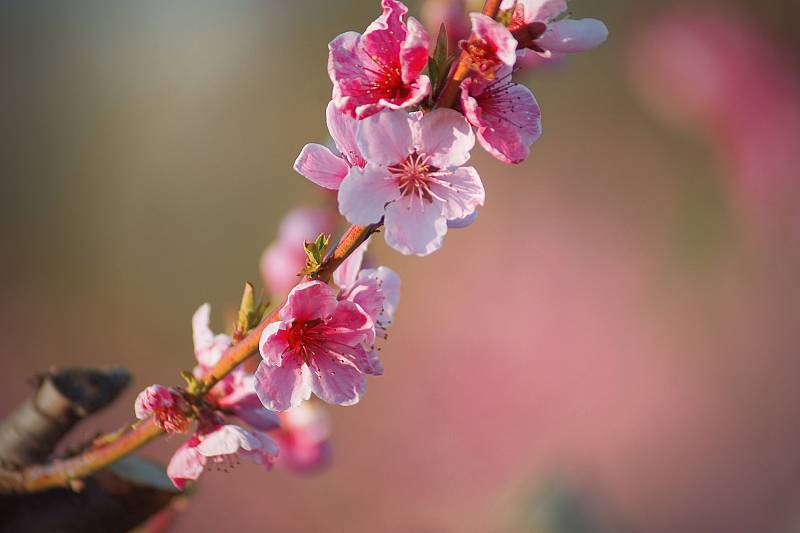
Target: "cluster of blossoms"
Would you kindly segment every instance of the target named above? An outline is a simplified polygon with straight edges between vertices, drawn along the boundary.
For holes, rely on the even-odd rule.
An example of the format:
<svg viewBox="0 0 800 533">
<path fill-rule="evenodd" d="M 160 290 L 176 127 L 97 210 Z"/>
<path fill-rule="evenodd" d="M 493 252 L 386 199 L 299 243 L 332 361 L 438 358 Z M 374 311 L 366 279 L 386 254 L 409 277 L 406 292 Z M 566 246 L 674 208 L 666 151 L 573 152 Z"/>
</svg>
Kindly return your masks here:
<svg viewBox="0 0 800 533">
<path fill-rule="evenodd" d="M 429 35 L 423 25 L 407 15 L 407 7 L 397 0 L 382 0 L 383 13 L 362 33 L 346 32 L 329 43 L 328 73 L 333 84 L 332 99 L 325 112 L 333 147 L 307 143 L 294 163 L 295 170 L 336 197 L 339 212 L 354 226 L 383 227 L 387 245 L 406 255 L 425 256 L 441 248 L 447 229 L 470 226 L 486 196 L 478 171 L 467 164 L 476 140 L 492 155 L 505 163 L 518 163 L 527 158 L 531 144 L 541 135 L 540 109 L 530 90 L 512 81 L 512 73 L 527 51 L 545 57 L 592 48 L 606 39 L 606 28 L 600 21 L 564 19 L 566 0 L 505 0 L 495 19 L 480 13 L 469 13 L 471 31 L 455 51 L 441 50 L 448 37 L 440 35 L 433 57 L 429 57 Z M 209 307 L 202 305 L 193 318 L 196 364 L 188 390 L 153 385 L 142 392 L 136 400 L 136 417 L 150 417 L 166 432 L 183 432 L 195 423 L 193 435 L 177 450 L 167 472 L 178 488 L 198 477 L 209 462 L 227 465 L 240 456 L 269 468 L 277 461 L 301 471 L 319 466 L 328 455 L 328 424 L 323 411 L 308 401 L 312 393 L 327 404 L 355 405 L 365 391 L 365 375 L 381 375 L 384 370 L 377 356 L 376 339 L 384 338 L 399 301 L 399 276 L 388 267 L 362 268 L 368 240 L 359 245 L 333 273 L 332 285 L 316 278 L 328 238 L 314 235 L 326 231 L 333 223 L 329 209 L 293 211 L 282 224 L 277 241 L 266 250 L 261 263 L 262 276 L 273 293 L 291 290 L 273 322 L 263 327 L 258 345 L 262 359 L 254 375 L 238 366 L 203 395 L 192 389 L 192 380 L 199 384 L 235 341 L 226 335 L 214 335 L 208 327 Z M 296 286 L 298 272 L 309 275 Z M 237 327 L 236 341 L 245 336 Z"/>
<path fill-rule="evenodd" d="M 281 418 L 275 413 L 263 407 L 255 392 L 254 377 L 239 366 L 211 389 L 201 401 L 182 389 L 153 385 L 143 390 L 135 400 L 135 413 L 137 418 L 142 419 L 152 416 L 159 427 L 169 433 L 185 432 L 191 425 L 192 419 L 196 419 L 196 427 L 191 437 L 178 448 L 167 467 L 167 473 L 177 488 L 183 489 L 187 480 L 196 480 L 210 462 L 223 468 L 230 466 L 240 457 L 270 469 L 281 454 L 289 468 L 303 470 L 316 467 L 326 458 L 327 420 L 314 404 L 304 405 L 302 413 Z M 223 352 L 234 342 L 228 335 L 214 335 L 209 326 L 210 305 L 204 304 L 195 313 L 192 320 L 195 356 L 197 363 L 193 371 L 194 377 L 200 379 L 218 362 Z M 229 423 L 226 418 L 232 418 L 241 424 Z"/>
<path fill-rule="evenodd" d="M 263 331 L 260 342 L 260 349 L 263 359 L 256 372 L 256 391 L 267 409 L 282 411 L 296 407 L 309 398 L 312 392 L 328 404 L 351 405 L 358 402 L 365 389 L 365 374 L 378 375 L 384 373 L 375 348 L 376 337 L 385 333 L 399 301 L 399 278 L 390 268 L 360 269 L 367 243 L 363 243 L 334 274 L 336 288 L 319 281 L 308 281 L 297 286 L 290 292 L 286 303 L 279 313 L 279 320 L 268 325 Z"/>
<path fill-rule="evenodd" d="M 577 20 L 561 17 L 567 8 L 566 0 L 504 0 L 497 20 L 479 13 L 471 13 L 471 38 L 460 41 L 471 73 L 461 81 L 455 110 L 439 106 L 434 94 L 440 91 L 423 72 L 428 64 L 429 36 L 424 26 L 411 17 L 406 20 L 407 8 L 397 0 L 382 0 L 383 12 L 363 33 L 346 32 L 329 43 L 328 73 L 333 84 L 332 100 L 326 111 L 327 124 L 337 151 L 318 144 L 305 145 L 295 163 L 295 170 L 316 184 L 338 192 L 339 211 L 351 224 L 364 225 L 383 222 L 387 244 L 403 254 L 426 255 L 440 248 L 448 227 L 465 227 L 474 219 L 478 207 L 484 205 L 484 188 L 477 171 L 467 164 L 476 139 L 491 155 L 507 163 L 521 163 L 528 155 L 530 146 L 541 134 L 541 112 L 531 90 L 510 80 L 518 59 L 528 51 L 545 57 L 588 49 L 601 43 L 608 33 L 602 22 L 591 19 Z"/>
</svg>

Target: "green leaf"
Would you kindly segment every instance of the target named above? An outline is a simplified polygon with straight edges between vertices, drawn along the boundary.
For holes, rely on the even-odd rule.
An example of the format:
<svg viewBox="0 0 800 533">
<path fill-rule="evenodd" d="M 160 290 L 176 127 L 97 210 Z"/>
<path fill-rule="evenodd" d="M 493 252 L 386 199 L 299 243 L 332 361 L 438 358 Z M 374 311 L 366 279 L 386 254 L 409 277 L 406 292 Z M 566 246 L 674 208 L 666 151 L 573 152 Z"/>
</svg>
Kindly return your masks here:
<svg viewBox="0 0 800 533">
<path fill-rule="evenodd" d="M 428 66 L 428 72 L 431 82 L 432 89 L 431 93 L 432 99 L 436 98 L 446 82 L 455 54 L 449 50 L 449 41 L 445 25 L 441 24 L 433 54 L 429 59 Z"/>
<path fill-rule="evenodd" d="M 433 56 L 434 61 L 440 66 L 446 62 L 449 56 L 448 45 L 448 38 L 445 25 L 442 22 L 439 32 Z"/>
<path fill-rule="evenodd" d="M 306 264 L 303 270 L 297 275 L 310 275 L 318 271 L 323 262 L 330 240 L 330 235 L 320 234 L 312 243 L 304 242 L 303 246 L 307 257 Z"/>
<path fill-rule="evenodd" d="M 186 370 L 182 370 L 180 374 L 182 378 L 186 381 L 187 385 L 186 391 L 191 394 L 195 394 L 202 390 L 203 385 L 201 381 L 196 378 L 192 372 Z"/>
</svg>

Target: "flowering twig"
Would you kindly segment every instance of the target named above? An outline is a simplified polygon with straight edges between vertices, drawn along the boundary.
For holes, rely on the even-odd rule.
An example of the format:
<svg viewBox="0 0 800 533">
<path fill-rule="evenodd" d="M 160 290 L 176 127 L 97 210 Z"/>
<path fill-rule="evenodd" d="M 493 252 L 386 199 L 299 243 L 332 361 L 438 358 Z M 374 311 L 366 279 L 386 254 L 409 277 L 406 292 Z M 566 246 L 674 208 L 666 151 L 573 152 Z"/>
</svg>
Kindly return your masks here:
<svg viewBox="0 0 800 533">
<path fill-rule="evenodd" d="M 472 67 L 470 54 L 466 51 L 462 51 L 455 65 L 451 70 L 451 73 L 435 104 L 435 108 L 448 108 L 453 106 L 457 97 L 461 83 L 466 79 L 470 72 Z M 502 0 L 486 0 L 481 14 L 493 19 L 497 16 L 500 6 Z"/>
<path fill-rule="evenodd" d="M 109 465 L 145 445 L 163 432 L 152 417 L 131 425 L 128 430 L 113 438 L 106 444 L 90 449 L 79 455 L 65 460 L 56 460 L 48 464 L 31 466 L 18 471 L 6 471 L 0 474 L 0 493 L 17 492 L 36 492 L 56 487 L 67 486 L 74 480 L 81 478 Z M 197 394 L 203 394 L 247 359 L 258 353 L 258 345 L 263 329 L 276 319 L 282 303 L 264 319 L 243 339 L 226 350 L 219 361 L 203 379 L 202 388 Z M 329 281 L 338 266 L 373 233 L 379 229 L 380 223 L 367 226 L 351 226 L 344 234 L 336 246 L 315 273 L 313 278 L 325 282 Z"/>
</svg>

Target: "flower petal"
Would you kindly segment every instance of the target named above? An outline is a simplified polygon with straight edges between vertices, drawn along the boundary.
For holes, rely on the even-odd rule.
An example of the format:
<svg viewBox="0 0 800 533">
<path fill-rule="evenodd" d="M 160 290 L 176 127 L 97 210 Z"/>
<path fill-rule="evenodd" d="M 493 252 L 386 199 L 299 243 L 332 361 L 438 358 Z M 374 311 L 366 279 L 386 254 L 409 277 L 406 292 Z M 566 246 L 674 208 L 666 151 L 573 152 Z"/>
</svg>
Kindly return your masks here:
<svg viewBox="0 0 800 533">
<path fill-rule="evenodd" d="M 150 416 L 157 410 L 161 408 L 168 408 L 173 406 L 174 402 L 170 389 L 161 385 L 154 384 L 141 391 L 137 396 L 134 407 L 136 418 L 142 420 Z"/>
<path fill-rule="evenodd" d="M 337 108 L 351 116 L 356 117 L 356 108 L 368 93 L 371 80 L 366 76 L 363 66 L 366 59 L 360 47 L 361 34 L 351 31 L 339 35 L 329 43 L 328 73 L 333 85 L 332 100 Z"/>
<path fill-rule="evenodd" d="M 450 219 L 447 220 L 447 224 L 449 229 L 460 229 L 465 228 L 469 226 L 474 222 L 477 217 L 478 213 L 477 209 L 470 214 L 462 218 Z"/>
<path fill-rule="evenodd" d="M 441 178 L 441 183 L 431 184 L 431 189 L 441 198 L 445 199 L 444 216 L 448 219 L 456 219 L 463 218 L 469 215 L 479 206 L 483 206 L 485 195 L 484 189 L 476 169 L 472 167 L 459 167 L 449 175 Z"/>
<path fill-rule="evenodd" d="M 537 21 L 540 22 L 548 22 L 552 20 L 568 9 L 567 0 L 518 0 L 518 3 L 524 5 L 524 19 L 526 23 Z"/>
<path fill-rule="evenodd" d="M 203 471 L 207 461 L 206 457 L 199 453 L 196 447 L 186 442 L 178 448 L 171 458 L 166 470 L 168 476 L 178 490 L 182 490 L 185 488 L 187 480 L 197 480 Z"/>
<path fill-rule="evenodd" d="M 463 165 L 470 158 L 470 150 L 474 147 L 475 137 L 469 124 L 462 114 L 452 109 L 444 109 L 440 108 L 426 114 L 420 119 L 418 125 L 415 129 L 418 137 L 415 142 L 421 153 L 431 156 L 431 163 L 440 168 L 446 168 Z"/>
<path fill-rule="evenodd" d="M 386 110 L 359 121 L 357 129 L 357 140 L 359 148 L 368 162 L 386 166 L 396 164 L 405 160 L 412 151 L 413 147 L 411 120 L 407 112 L 400 110 Z"/>
<path fill-rule="evenodd" d="M 508 66 L 499 70 L 497 80 L 487 85 L 475 85 L 472 80 L 467 80 L 462 84 L 461 93 L 462 107 L 469 122 L 476 127 L 479 143 L 492 155 L 505 163 L 519 163 L 527 158 L 531 144 L 541 136 L 541 112 L 535 97 L 527 87 L 510 82 L 511 70 Z"/>
<path fill-rule="evenodd" d="M 405 40 L 402 44 L 400 55 L 402 78 L 405 83 L 409 84 L 413 82 L 418 78 L 428 62 L 429 36 L 424 26 L 413 17 L 409 17 L 407 24 L 407 34 Z"/>
<path fill-rule="evenodd" d="M 256 431 L 251 433 L 259 442 L 258 446 L 251 450 L 244 450 L 240 452 L 241 456 L 254 463 L 265 466 L 268 470 L 271 469 L 279 454 L 279 449 L 277 443 L 268 435 L 260 431 Z"/>
<path fill-rule="evenodd" d="M 362 154 L 356 143 L 356 134 L 357 120 L 339 110 L 333 101 L 330 101 L 326 109 L 326 119 L 328 130 L 338 149 L 347 159 L 352 165 L 363 167 L 366 163 Z"/>
<path fill-rule="evenodd" d="M 306 365 L 295 361 L 287 361 L 281 366 L 271 366 L 265 362 L 261 362 L 255 374 L 256 380 L 255 388 L 258 396 L 264 406 L 273 411 L 283 411 L 299 405 L 310 397 L 311 389 L 310 373 Z"/>
<path fill-rule="evenodd" d="M 283 321 L 293 320 L 303 322 L 328 318 L 336 309 L 337 303 L 335 291 L 328 284 L 318 281 L 310 281 L 299 284 L 291 290 L 287 298 L 287 302 L 278 314 Z"/>
<path fill-rule="evenodd" d="M 343 290 L 349 289 L 355 281 L 361 268 L 363 257 L 369 244 L 369 238 L 364 242 L 344 260 L 334 272 L 333 277 L 333 282 Z"/>
<path fill-rule="evenodd" d="M 313 367 L 310 373 L 313 392 L 320 398 L 327 403 L 346 406 L 356 404 L 365 390 L 365 382 L 364 375 L 356 368 L 348 364 L 341 364 L 333 354 L 327 354 L 317 353 L 312 362 Z"/>
<path fill-rule="evenodd" d="M 439 249 L 447 230 L 446 220 L 442 212 L 444 204 L 440 202 L 424 202 L 421 206 L 412 199 L 405 198 L 387 205 L 385 217 L 385 240 L 392 248 L 406 255 L 412 255 L 425 256 Z"/>
<path fill-rule="evenodd" d="M 354 346 L 366 341 L 371 343 L 374 339 L 374 324 L 370 316 L 359 306 L 348 300 L 341 300 L 330 320 L 325 323 L 323 327 L 326 341 L 339 345 Z"/>
<path fill-rule="evenodd" d="M 549 25 L 547 30 L 541 38 L 536 41 L 543 48 L 555 52 L 572 53 L 585 51 L 596 47 L 603 43 L 608 37 L 608 29 L 602 21 L 595 19 L 571 19 L 567 18 L 555 22 Z"/>
<path fill-rule="evenodd" d="M 273 429 L 279 426 L 280 422 L 276 413 L 265 408 L 256 394 L 254 388 L 254 392 L 242 398 L 241 400 L 231 407 L 234 415 L 244 422 L 256 429 L 265 431 Z"/>
<path fill-rule="evenodd" d="M 294 170 L 316 184 L 327 189 L 337 190 L 341 182 L 349 171 L 349 166 L 345 160 L 334 154 L 326 147 L 319 144 L 311 143 L 304 146 L 294 164 Z"/>
<path fill-rule="evenodd" d="M 386 204 L 391 202 L 399 197 L 400 191 L 394 180 L 390 179 L 390 174 L 385 168 L 370 164 L 362 171 L 356 168 L 352 168 L 340 187 L 338 195 L 339 211 L 351 224 L 364 225 L 378 222 L 384 214 Z"/>
<path fill-rule="evenodd" d="M 400 276 L 390 268 L 384 266 L 380 266 L 375 269 L 363 269 L 359 275 L 359 281 L 370 279 L 376 280 L 383 298 L 382 307 L 375 320 L 381 323 L 384 327 L 392 320 L 400 299 Z M 359 300 L 355 297 L 354 302 L 358 304 Z"/>
<path fill-rule="evenodd" d="M 262 332 L 259 342 L 259 350 L 262 357 L 268 364 L 275 366 L 280 366 L 283 362 L 284 355 L 289 351 L 288 331 L 291 327 L 292 323 L 287 321 L 277 321 L 268 324 Z"/>
<path fill-rule="evenodd" d="M 196 448 L 199 453 L 206 457 L 213 457 L 233 454 L 237 453 L 241 450 L 252 450 L 260 447 L 260 442 L 258 438 L 250 432 L 239 426 L 231 424 L 219 426 L 219 427 L 204 435 Z"/>
<path fill-rule="evenodd" d="M 503 64 L 508 66 L 512 66 L 516 60 L 516 53 L 517 42 L 507 28 L 502 24 L 487 16 L 480 13 L 469 13 L 473 34 L 479 39 L 493 47 L 496 58 Z"/>
<path fill-rule="evenodd" d="M 195 355 L 197 360 L 200 364 L 202 372 L 206 371 L 214 365 L 218 361 L 222 354 L 232 343 L 232 339 L 225 334 L 214 335 L 209 327 L 210 319 L 210 305 L 206 303 L 200 306 L 194 314 L 192 318 L 193 336 Z"/>
</svg>

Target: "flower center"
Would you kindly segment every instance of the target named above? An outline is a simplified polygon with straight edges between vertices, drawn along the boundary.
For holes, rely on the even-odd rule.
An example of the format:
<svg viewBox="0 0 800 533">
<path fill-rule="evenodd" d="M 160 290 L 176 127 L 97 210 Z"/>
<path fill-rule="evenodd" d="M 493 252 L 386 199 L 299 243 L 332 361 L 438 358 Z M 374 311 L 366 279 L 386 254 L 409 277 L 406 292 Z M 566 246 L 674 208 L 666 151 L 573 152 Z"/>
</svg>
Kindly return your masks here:
<svg viewBox="0 0 800 533">
<path fill-rule="evenodd" d="M 497 52 L 496 47 L 489 43 L 482 40 L 475 39 L 460 43 L 462 49 L 469 54 L 471 62 L 471 68 L 487 79 L 493 79 L 494 73 L 500 65 L 500 61 L 497 57 Z"/>
<path fill-rule="evenodd" d="M 362 65 L 361 68 L 370 74 L 371 79 L 367 86 L 367 92 L 370 96 L 393 100 L 403 100 L 407 98 L 412 89 L 403 82 L 400 64 L 392 61 L 385 61 L 377 55 L 370 56 L 370 58 L 376 66 L 373 68 Z"/>
<path fill-rule="evenodd" d="M 297 322 L 293 323 L 288 332 L 288 340 L 289 349 L 296 354 L 305 364 L 310 364 L 313 356 L 313 350 L 319 343 L 320 339 L 320 335 L 315 327 L 323 322 L 320 318 L 306 322 Z"/>
<path fill-rule="evenodd" d="M 434 198 L 439 198 L 431 189 L 431 184 L 436 181 L 435 175 L 440 169 L 430 164 L 430 156 L 418 153 L 416 150 L 403 161 L 388 167 L 392 179 L 396 180 L 401 196 L 412 198 L 417 197 L 422 201 L 432 202 Z"/>
</svg>

